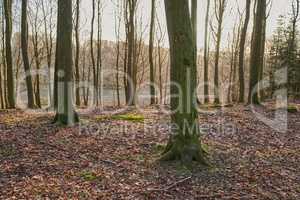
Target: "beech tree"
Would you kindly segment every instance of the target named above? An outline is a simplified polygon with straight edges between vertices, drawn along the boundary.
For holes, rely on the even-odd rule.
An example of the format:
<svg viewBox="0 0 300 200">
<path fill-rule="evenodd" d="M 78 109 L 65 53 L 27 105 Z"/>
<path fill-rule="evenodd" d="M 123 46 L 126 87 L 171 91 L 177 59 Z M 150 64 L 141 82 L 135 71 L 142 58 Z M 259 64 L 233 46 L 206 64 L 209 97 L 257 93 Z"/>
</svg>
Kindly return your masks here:
<svg viewBox="0 0 300 200">
<path fill-rule="evenodd" d="M 12 38 L 12 0 L 4 0 L 4 4 L 5 24 L 5 51 L 6 59 L 5 57 L 6 62 L 6 66 L 7 90 L 7 108 L 11 108 L 9 109 L 15 108 L 14 81 L 13 67 L 12 54 L 11 40 Z"/>
<path fill-rule="evenodd" d="M 208 44 L 209 46 L 208 33 L 208 25 L 209 21 L 210 5 L 210 0 L 207 0 L 206 16 L 205 19 L 205 27 L 204 44 L 204 103 L 209 103 L 209 91 L 208 78 L 209 54 L 209 49 Z"/>
<path fill-rule="evenodd" d="M 245 19 L 243 25 L 243 27 L 241 33 L 239 51 L 239 101 L 240 103 L 244 102 L 245 90 L 245 85 L 244 74 L 245 72 L 244 68 L 245 46 L 247 33 L 248 27 L 249 22 L 250 18 L 251 0 L 247 0 L 246 3 L 246 12 Z"/>
<path fill-rule="evenodd" d="M 189 9 L 189 0 L 165 0 L 165 6 L 169 39 L 171 63 L 171 82 L 176 84 L 172 84 L 170 89 L 172 94 L 171 101 L 171 111 L 172 109 L 171 121 L 174 128 L 172 129 L 173 133 L 170 137 L 169 141 L 161 158 L 162 161 L 171 160 L 181 160 L 184 164 L 189 165 L 193 161 L 197 161 L 203 164 L 207 164 L 199 139 L 198 116 L 195 106 L 196 102 L 196 89 L 197 82 L 196 65 L 194 64 L 195 56 L 195 52 L 192 26 Z M 176 87 L 177 83 L 180 88 Z M 173 95 L 178 93 L 178 96 Z"/>
<path fill-rule="evenodd" d="M 28 30 L 27 23 L 28 25 L 27 18 L 27 0 L 22 0 L 22 4 L 21 23 L 21 44 L 22 54 L 23 60 L 24 70 L 26 74 L 26 82 L 27 90 L 28 104 L 28 108 L 35 108 L 33 88 L 32 81 L 30 66 L 28 55 Z"/>
<path fill-rule="evenodd" d="M 215 8 L 215 17 L 217 21 L 217 26 L 215 29 L 212 24 L 213 35 L 215 40 L 215 61 L 214 66 L 215 64 L 214 81 L 214 102 L 215 104 L 219 104 L 220 102 L 220 98 L 219 79 L 219 68 L 220 52 L 220 48 L 222 36 L 223 25 L 223 21 L 225 9 L 227 5 L 227 0 L 214 0 Z"/>
<path fill-rule="evenodd" d="M 250 73 L 249 90 L 248 103 L 251 104 L 259 104 L 259 90 L 258 86 L 260 70 L 262 68 L 263 60 L 262 48 L 263 48 L 262 42 L 264 42 L 263 38 L 265 33 L 264 28 L 264 23 L 266 16 L 266 0 L 260 0 L 256 2 L 256 10 L 254 18 L 254 23 L 251 47 L 250 64 Z"/>
<path fill-rule="evenodd" d="M 75 32 L 75 41 L 76 45 L 75 54 L 75 81 L 76 85 L 75 94 L 75 104 L 78 106 L 80 106 L 80 91 L 79 84 L 80 80 L 79 65 L 80 46 L 80 37 L 79 33 L 80 19 L 80 5 L 81 1 L 80 0 L 76 0 L 76 4 L 75 21 L 75 28 L 74 26 Z"/>
<path fill-rule="evenodd" d="M 136 101 L 136 69 L 135 58 L 136 60 L 135 54 L 136 56 L 136 29 L 135 20 L 137 4 L 138 0 L 127 0 L 125 4 L 125 23 L 127 43 L 126 48 L 127 46 L 126 53 L 126 69 L 127 77 L 125 86 L 126 98 L 126 104 L 131 106 L 135 105 Z"/>
<path fill-rule="evenodd" d="M 58 81 L 57 86 L 58 104 L 56 111 L 55 122 L 60 124 L 69 125 L 78 122 L 79 120 L 78 116 L 73 106 L 73 87 L 72 50 L 72 0 L 58 0 L 57 38 L 57 49 L 56 55 L 57 75 Z"/>
<path fill-rule="evenodd" d="M 155 86 L 153 85 L 155 81 L 154 78 L 154 60 L 153 56 L 154 40 L 154 34 L 155 16 L 155 0 L 152 0 L 151 3 L 152 4 L 151 9 L 150 28 L 149 45 L 149 54 L 150 78 L 150 96 L 151 96 L 150 100 L 150 104 L 152 105 L 156 103 L 155 101 L 155 97 L 156 93 L 155 90 Z"/>
</svg>

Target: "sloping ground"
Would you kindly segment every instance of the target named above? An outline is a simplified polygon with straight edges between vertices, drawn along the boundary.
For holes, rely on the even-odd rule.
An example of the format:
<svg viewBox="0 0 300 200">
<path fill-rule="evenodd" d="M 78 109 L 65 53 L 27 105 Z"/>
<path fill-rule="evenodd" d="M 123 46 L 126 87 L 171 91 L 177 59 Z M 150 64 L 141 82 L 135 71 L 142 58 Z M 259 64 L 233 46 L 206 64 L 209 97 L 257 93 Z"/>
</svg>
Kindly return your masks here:
<svg viewBox="0 0 300 200">
<path fill-rule="evenodd" d="M 52 114 L 32 113 L 27 113 L 19 111 L 0 112 L 0 199 L 173 199 L 246 199 L 295 200 L 300 199 L 300 113 L 289 114 L 288 130 L 283 133 L 278 132 L 267 126 L 255 117 L 249 108 L 235 106 L 215 113 L 200 114 L 201 128 L 203 132 L 204 141 L 210 153 L 210 160 L 214 167 L 210 169 L 204 169 L 197 165 L 192 171 L 176 163 L 168 163 L 158 164 L 154 162 L 161 148 L 161 143 L 165 143 L 168 136 L 168 116 L 155 109 L 148 109 L 141 113 L 112 117 L 95 112 L 82 114 L 82 124 L 70 128 L 58 127 L 51 124 Z M 271 116 L 275 113 L 270 109 L 256 108 L 266 116 Z"/>
</svg>

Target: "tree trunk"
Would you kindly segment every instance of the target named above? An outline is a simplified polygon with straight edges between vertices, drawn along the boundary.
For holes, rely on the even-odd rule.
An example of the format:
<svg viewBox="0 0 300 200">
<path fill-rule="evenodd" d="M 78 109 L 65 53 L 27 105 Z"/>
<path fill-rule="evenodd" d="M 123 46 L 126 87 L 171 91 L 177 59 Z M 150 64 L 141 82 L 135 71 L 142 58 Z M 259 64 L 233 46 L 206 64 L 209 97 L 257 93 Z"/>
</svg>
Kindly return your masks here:
<svg viewBox="0 0 300 200">
<path fill-rule="evenodd" d="M 97 104 L 102 106 L 102 84 L 102 21 L 101 0 L 98 0 L 97 3 L 97 25 L 97 67 L 96 71 L 97 75 L 96 74 L 97 84 L 97 94 L 98 92 L 97 99 Z"/>
<path fill-rule="evenodd" d="M 262 66 L 261 67 L 263 57 L 262 53 L 262 49 L 263 29 L 263 22 L 265 17 L 266 9 L 266 0 L 261 0 L 257 1 L 256 11 L 254 23 L 254 29 L 252 39 L 251 49 L 250 62 L 250 77 L 249 90 L 248 103 L 251 104 L 258 104 L 260 103 L 258 95 L 259 93 L 258 89 L 259 73 Z"/>
<path fill-rule="evenodd" d="M 94 34 L 94 30 L 95 12 L 95 0 L 93 0 L 92 3 L 92 14 L 91 25 L 90 42 L 90 49 L 92 65 L 93 73 L 93 83 L 94 89 L 93 87 L 94 96 L 93 103 L 97 105 L 95 106 L 98 106 L 98 82 L 96 69 L 96 65 L 94 53 L 94 40 L 93 38 Z"/>
<path fill-rule="evenodd" d="M 195 52 L 192 27 L 189 12 L 188 0 L 165 0 L 165 6 L 169 38 L 171 59 L 171 82 L 176 83 L 180 86 L 181 92 L 179 96 L 174 96 L 180 90 L 174 85 L 170 86 L 172 96 L 171 99 L 171 110 L 174 111 L 171 116 L 171 121 L 174 126 L 176 125 L 176 130 L 175 128 L 163 155 L 161 158 L 162 161 L 171 160 L 179 160 L 186 165 L 190 165 L 194 160 L 204 164 L 206 163 L 199 139 L 198 118 L 197 110 L 195 109 L 196 97 L 195 92 L 197 81 L 196 68 L 194 64 L 194 60 Z"/>
<path fill-rule="evenodd" d="M 22 0 L 22 7 L 21 26 L 21 44 L 23 61 L 24 69 L 26 76 L 27 95 L 28 99 L 28 108 L 35 108 L 34 97 L 33 89 L 32 80 L 31 74 L 29 61 L 28 54 L 28 37 L 27 32 L 28 34 L 27 21 L 27 0 Z"/>
<path fill-rule="evenodd" d="M 11 42 L 12 36 L 12 0 L 4 0 L 5 23 L 6 26 L 5 31 L 5 44 L 6 44 L 5 48 L 6 54 L 7 78 L 7 95 L 8 103 L 7 108 L 11 109 L 15 108 L 14 81 L 13 69 L 12 52 Z"/>
<path fill-rule="evenodd" d="M 80 106 L 80 87 L 79 83 L 80 81 L 79 64 L 80 46 L 79 32 L 80 14 L 80 0 L 76 0 L 76 14 L 75 31 L 76 48 L 75 63 L 75 99 L 75 104 L 78 106 Z"/>
<path fill-rule="evenodd" d="M 72 58 L 72 0 L 58 0 L 58 22 L 59 26 L 57 27 L 58 31 L 57 40 L 57 68 L 59 73 L 58 76 L 58 107 L 57 112 L 55 118 L 55 122 L 61 124 L 68 125 L 73 124 L 79 121 L 78 116 L 74 109 L 73 104 L 73 81 Z"/>
<path fill-rule="evenodd" d="M 207 7 L 205 21 L 205 27 L 204 50 L 204 102 L 205 104 L 209 103 L 209 85 L 208 74 L 209 62 L 208 41 L 208 24 L 209 20 L 210 6 L 210 0 L 207 0 Z"/>
<path fill-rule="evenodd" d="M 135 42 L 136 44 L 135 37 L 135 18 L 136 6 L 137 0 L 130 0 L 125 4 L 127 4 L 127 8 L 125 12 L 129 12 L 129 15 L 127 20 L 128 38 L 128 44 L 127 49 L 128 47 L 127 54 L 127 75 L 128 75 L 126 83 L 127 88 L 126 93 L 127 91 L 126 98 L 126 104 L 130 106 L 132 106 L 136 104 L 135 99 L 136 95 L 135 93 L 136 88 L 135 83 L 136 83 L 135 76 L 135 64 L 136 64 L 134 60 L 136 57 L 134 56 L 136 51 L 135 50 Z"/>
<path fill-rule="evenodd" d="M 222 32 L 223 18 L 225 10 L 226 4 L 226 0 L 220 0 L 219 2 L 218 9 L 218 13 L 216 13 L 216 16 L 218 24 L 217 32 L 216 37 L 216 41 L 215 60 L 215 68 L 214 85 L 215 89 L 214 90 L 214 103 L 216 104 L 220 104 L 220 98 L 219 79 L 219 64 L 220 48 L 222 36 Z M 217 6 L 216 4 L 215 6 Z"/>
<path fill-rule="evenodd" d="M 156 91 L 155 93 L 155 88 L 154 83 L 155 85 L 154 74 L 154 63 L 153 56 L 154 38 L 154 33 L 155 15 L 155 0 L 152 0 L 151 16 L 150 29 L 149 46 L 149 55 L 150 73 L 150 97 L 151 95 L 150 104 L 152 105 L 156 103 L 155 101 Z"/>
<path fill-rule="evenodd" d="M 244 24 L 242 30 L 240 41 L 239 60 L 239 102 L 242 103 L 244 102 L 245 98 L 245 81 L 244 76 L 245 74 L 244 69 L 245 51 L 245 47 L 247 32 L 249 22 L 250 18 L 251 0 L 247 0 L 246 3 L 246 14 Z"/>
<path fill-rule="evenodd" d="M 51 109 L 54 105 L 53 104 L 53 94 L 51 86 L 52 77 L 51 75 L 51 71 L 53 44 L 53 30 L 51 25 L 52 23 L 53 11 L 52 4 L 53 6 L 52 1 L 48 1 L 50 2 L 50 14 L 46 13 L 46 9 L 45 6 L 44 1 L 41 1 L 42 7 L 43 16 L 44 22 L 44 32 L 45 36 L 44 38 L 44 42 L 46 49 L 47 57 L 48 75 L 48 86 L 49 102 L 49 106 Z M 49 17 L 49 24 L 47 21 Z M 48 30 L 48 25 L 49 25 L 49 29 Z"/>
<path fill-rule="evenodd" d="M 117 102 L 118 107 L 120 107 L 121 104 L 120 99 L 120 91 L 119 74 L 120 56 L 120 46 L 121 42 L 120 40 L 120 36 L 121 18 L 122 13 L 121 8 L 120 8 L 122 4 L 121 4 L 119 0 L 117 3 L 117 7 L 118 9 L 116 13 L 115 14 L 115 34 L 117 42 L 116 53 L 117 53 L 116 58 L 116 72 L 115 76 L 116 82 Z"/>
</svg>

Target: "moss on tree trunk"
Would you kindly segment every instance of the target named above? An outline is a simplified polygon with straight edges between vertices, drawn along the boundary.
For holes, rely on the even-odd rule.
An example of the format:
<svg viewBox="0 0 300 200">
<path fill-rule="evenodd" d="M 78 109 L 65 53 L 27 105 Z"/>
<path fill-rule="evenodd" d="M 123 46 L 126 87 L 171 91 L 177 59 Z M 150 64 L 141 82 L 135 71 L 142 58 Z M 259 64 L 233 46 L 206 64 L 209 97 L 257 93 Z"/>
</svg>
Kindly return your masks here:
<svg viewBox="0 0 300 200">
<path fill-rule="evenodd" d="M 167 23 L 170 44 L 171 66 L 170 72 L 171 82 L 171 109 L 172 111 L 171 120 L 173 128 L 172 133 L 167 146 L 160 160 L 162 161 L 175 160 L 180 160 L 186 165 L 190 165 L 193 161 L 197 161 L 203 164 L 207 164 L 201 145 L 199 138 L 198 113 L 196 109 L 197 103 L 197 97 L 196 93 L 197 83 L 197 74 L 195 46 L 193 36 L 192 25 L 190 17 L 188 0 L 165 0 Z"/>
</svg>

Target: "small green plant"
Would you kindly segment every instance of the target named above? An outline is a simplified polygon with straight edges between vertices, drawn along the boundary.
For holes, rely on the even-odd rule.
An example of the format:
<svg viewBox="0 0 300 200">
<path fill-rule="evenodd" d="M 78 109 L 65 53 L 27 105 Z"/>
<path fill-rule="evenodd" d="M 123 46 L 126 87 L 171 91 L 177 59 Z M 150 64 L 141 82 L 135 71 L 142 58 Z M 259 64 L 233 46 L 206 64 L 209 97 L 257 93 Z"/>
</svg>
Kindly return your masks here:
<svg viewBox="0 0 300 200">
<path fill-rule="evenodd" d="M 297 113 L 298 111 L 297 107 L 294 105 L 289 105 L 287 108 L 287 112 L 292 113 Z"/>
<path fill-rule="evenodd" d="M 154 148 L 154 152 L 156 153 L 160 153 L 163 152 L 164 148 L 165 150 L 166 145 L 160 143 L 156 143 L 158 144 L 155 144 Z"/>
<path fill-rule="evenodd" d="M 208 145 L 203 143 L 202 142 L 201 146 L 204 152 L 208 154 L 209 153 L 209 149 L 210 149 Z"/>
<path fill-rule="evenodd" d="M 86 181 L 94 181 L 98 179 L 99 178 L 94 172 L 84 171 L 86 172 L 83 172 L 79 175 Z"/>
</svg>

